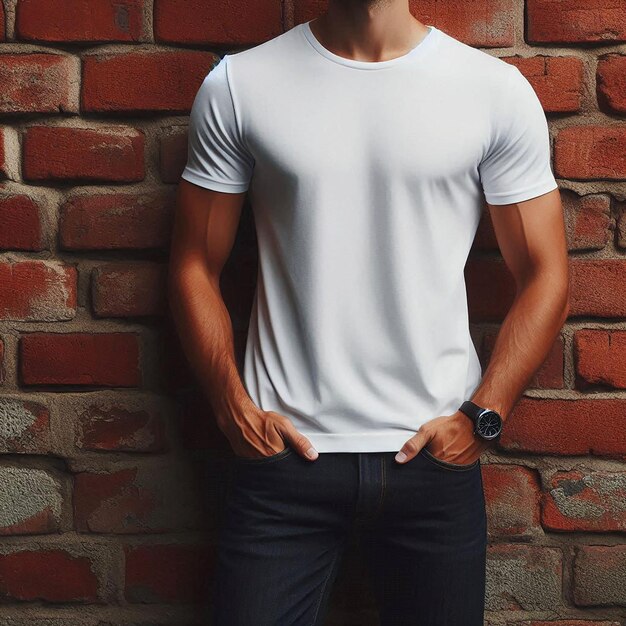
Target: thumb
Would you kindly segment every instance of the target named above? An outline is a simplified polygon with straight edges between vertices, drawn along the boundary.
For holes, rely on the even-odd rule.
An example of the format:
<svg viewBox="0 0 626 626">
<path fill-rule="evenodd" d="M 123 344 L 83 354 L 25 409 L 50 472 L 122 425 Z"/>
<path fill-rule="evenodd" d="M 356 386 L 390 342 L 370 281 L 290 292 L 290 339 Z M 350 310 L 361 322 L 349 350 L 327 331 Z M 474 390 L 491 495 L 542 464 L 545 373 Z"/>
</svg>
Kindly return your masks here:
<svg viewBox="0 0 626 626">
<path fill-rule="evenodd" d="M 395 460 L 400 463 L 404 463 L 410 460 L 416 456 L 427 442 L 427 438 L 424 432 L 418 430 L 412 437 L 405 442 L 400 450 L 395 456 Z"/>
<path fill-rule="evenodd" d="M 282 435 L 287 441 L 292 448 L 302 456 L 306 457 L 307 459 L 314 460 L 318 457 L 318 453 L 308 438 L 302 434 L 292 425 L 285 425 Z"/>
</svg>

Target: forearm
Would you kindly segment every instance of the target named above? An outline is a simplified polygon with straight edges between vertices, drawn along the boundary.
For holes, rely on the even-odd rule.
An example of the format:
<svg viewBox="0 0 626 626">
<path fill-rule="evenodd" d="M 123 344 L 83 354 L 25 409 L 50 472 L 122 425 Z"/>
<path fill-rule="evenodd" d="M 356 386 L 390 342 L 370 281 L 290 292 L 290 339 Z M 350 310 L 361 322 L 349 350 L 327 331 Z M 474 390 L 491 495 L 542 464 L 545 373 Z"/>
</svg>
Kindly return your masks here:
<svg viewBox="0 0 626 626">
<path fill-rule="evenodd" d="M 528 386 L 537 370 L 544 362 L 567 317 L 568 309 L 567 287 L 555 288 L 556 281 L 553 276 L 540 275 L 528 281 L 519 291 L 501 326 L 492 354 L 479 386 L 470 399 L 478 405 L 495 409 L 505 420 L 522 394 Z"/>
<path fill-rule="evenodd" d="M 239 414 L 252 402 L 241 380 L 236 363 L 231 319 L 219 288 L 219 280 L 211 275 L 202 260 L 186 262 L 177 267 L 170 267 L 169 283 L 170 307 L 184 352 L 201 385 L 207 396 L 218 419 L 228 419 Z"/>
</svg>

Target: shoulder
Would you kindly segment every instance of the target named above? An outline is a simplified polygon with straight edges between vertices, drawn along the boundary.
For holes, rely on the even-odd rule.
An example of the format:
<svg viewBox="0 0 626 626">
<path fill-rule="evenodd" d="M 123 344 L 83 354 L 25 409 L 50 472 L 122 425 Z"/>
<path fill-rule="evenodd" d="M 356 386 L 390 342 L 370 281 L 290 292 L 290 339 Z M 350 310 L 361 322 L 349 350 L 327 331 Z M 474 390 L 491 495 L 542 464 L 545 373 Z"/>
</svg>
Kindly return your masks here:
<svg viewBox="0 0 626 626">
<path fill-rule="evenodd" d="M 506 87 L 516 74 L 524 78 L 516 66 L 482 49 L 474 47 L 441 30 L 440 53 L 448 72 L 453 75 L 460 83 L 469 82 L 487 92 L 496 93 Z"/>
</svg>

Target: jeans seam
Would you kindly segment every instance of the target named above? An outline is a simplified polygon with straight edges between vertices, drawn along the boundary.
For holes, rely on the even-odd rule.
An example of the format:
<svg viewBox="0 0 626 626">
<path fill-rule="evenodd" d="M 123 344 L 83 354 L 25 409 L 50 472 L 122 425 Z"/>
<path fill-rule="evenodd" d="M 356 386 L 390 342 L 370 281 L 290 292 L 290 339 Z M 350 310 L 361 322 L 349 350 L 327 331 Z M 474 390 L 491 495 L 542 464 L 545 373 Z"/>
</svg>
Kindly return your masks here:
<svg viewBox="0 0 626 626">
<path fill-rule="evenodd" d="M 376 510 L 372 516 L 372 518 L 378 516 L 381 511 L 385 492 L 386 488 L 385 471 L 385 460 L 384 456 L 381 456 L 381 476 L 382 480 L 381 489 L 381 493 L 378 505 Z"/>
<path fill-rule="evenodd" d="M 340 548 L 338 544 L 335 549 L 335 555 L 331 564 L 329 568 L 328 573 L 324 581 L 317 606 L 313 617 L 313 621 L 311 622 L 311 626 L 316 626 L 319 611 L 323 602 L 328 582 L 333 572 L 338 559 L 340 554 Z"/>
</svg>

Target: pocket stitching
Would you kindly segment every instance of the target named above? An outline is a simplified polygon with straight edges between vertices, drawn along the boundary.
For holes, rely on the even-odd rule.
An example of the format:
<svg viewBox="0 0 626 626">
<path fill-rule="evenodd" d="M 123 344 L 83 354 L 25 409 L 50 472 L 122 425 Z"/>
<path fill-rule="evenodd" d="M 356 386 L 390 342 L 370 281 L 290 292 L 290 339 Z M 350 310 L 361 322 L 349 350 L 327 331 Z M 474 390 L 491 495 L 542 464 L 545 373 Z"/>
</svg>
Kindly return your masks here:
<svg viewBox="0 0 626 626">
<path fill-rule="evenodd" d="M 286 448 L 274 454 L 268 456 L 251 458 L 245 457 L 235 456 L 234 458 L 237 463 L 262 464 L 269 463 L 277 461 L 288 456 L 294 451 L 291 447 L 287 446 Z"/>
<path fill-rule="evenodd" d="M 480 459 L 476 459 L 475 461 L 470 464 L 456 464 L 445 461 L 435 456 L 429 451 L 423 447 L 420 451 L 426 459 L 430 461 L 434 464 L 444 469 L 452 471 L 467 471 L 472 469 L 479 464 Z"/>
</svg>

